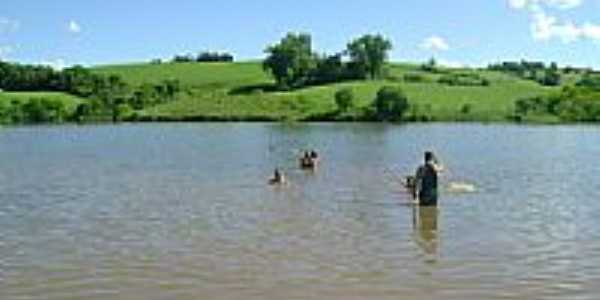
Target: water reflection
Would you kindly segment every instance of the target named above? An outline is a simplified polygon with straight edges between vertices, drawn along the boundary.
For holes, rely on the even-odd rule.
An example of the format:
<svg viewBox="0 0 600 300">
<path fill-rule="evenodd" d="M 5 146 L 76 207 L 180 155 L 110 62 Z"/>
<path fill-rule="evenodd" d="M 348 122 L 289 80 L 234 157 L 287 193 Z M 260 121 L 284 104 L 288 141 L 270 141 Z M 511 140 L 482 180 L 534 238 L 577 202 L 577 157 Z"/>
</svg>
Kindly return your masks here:
<svg viewBox="0 0 600 300">
<path fill-rule="evenodd" d="M 423 251 L 427 258 L 428 262 L 435 262 L 439 251 L 438 220 L 438 216 L 439 212 L 437 207 L 423 207 L 415 206 L 412 211 L 412 215 L 414 235 L 416 243 Z"/>
<path fill-rule="evenodd" d="M 113 126 L 2 128 L 0 141 L 0 299 L 197 299 L 199 294 L 208 299 L 398 299 L 503 299 L 598 299 L 600 275 L 600 218 L 599 185 L 589 179 L 600 178 L 600 166 L 593 164 L 600 152 L 600 128 L 436 124 L 395 126 L 336 124 L 293 126 L 254 124 L 160 124 Z M 422 149 L 434 149 L 442 155 L 454 179 L 472 179 L 483 188 L 476 194 L 449 191 L 444 194 L 441 209 L 408 205 L 408 197 L 396 178 L 381 172 L 408 174 Z M 298 155 L 305 149 L 316 149 L 323 161 L 316 174 L 298 169 Z M 279 187 L 267 186 L 266 179 L 277 165 L 286 173 L 290 184 Z"/>
</svg>

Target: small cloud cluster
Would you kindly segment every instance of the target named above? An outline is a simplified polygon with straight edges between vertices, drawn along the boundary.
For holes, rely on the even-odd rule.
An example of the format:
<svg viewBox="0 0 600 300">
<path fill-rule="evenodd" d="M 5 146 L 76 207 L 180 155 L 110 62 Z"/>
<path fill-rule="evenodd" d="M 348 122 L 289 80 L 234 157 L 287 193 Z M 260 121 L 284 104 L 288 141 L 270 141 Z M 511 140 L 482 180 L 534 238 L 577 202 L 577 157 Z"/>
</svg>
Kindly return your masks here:
<svg viewBox="0 0 600 300">
<path fill-rule="evenodd" d="M 18 21 L 10 19 L 4 17 L 0 17 L 0 34 L 5 33 L 10 33 L 15 32 L 19 29 L 20 25 Z"/>
<path fill-rule="evenodd" d="M 12 46 L 4 45 L 0 45 L 0 59 L 5 58 L 14 51 L 14 48 Z"/>
<path fill-rule="evenodd" d="M 82 30 L 82 29 L 79 23 L 73 20 L 70 20 L 68 24 L 67 29 L 70 33 L 77 34 L 81 32 Z"/>
<path fill-rule="evenodd" d="M 515 9 L 533 8 L 534 9 L 539 8 L 543 6 L 565 10 L 574 8 L 580 6 L 583 2 L 583 0 L 509 0 L 509 6 Z"/>
<path fill-rule="evenodd" d="M 588 22 L 581 24 L 577 24 L 571 21 L 560 21 L 558 18 L 548 14 L 546 10 L 548 8 L 567 10 L 581 6 L 584 0 L 508 0 L 509 6 L 514 9 L 521 10 L 527 10 L 531 16 L 531 23 L 530 28 L 533 39 L 537 41 L 546 41 L 554 39 L 558 39 L 565 43 L 571 43 L 580 40 L 589 40 L 600 41 L 600 25 Z"/>
<path fill-rule="evenodd" d="M 432 36 L 427 38 L 421 43 L 420 47 L 425 50 L 434 51 L 446 51 L 450 49 L 449 45 L 448 44 L 444 38 L 437 36 Z"/>
</svg>

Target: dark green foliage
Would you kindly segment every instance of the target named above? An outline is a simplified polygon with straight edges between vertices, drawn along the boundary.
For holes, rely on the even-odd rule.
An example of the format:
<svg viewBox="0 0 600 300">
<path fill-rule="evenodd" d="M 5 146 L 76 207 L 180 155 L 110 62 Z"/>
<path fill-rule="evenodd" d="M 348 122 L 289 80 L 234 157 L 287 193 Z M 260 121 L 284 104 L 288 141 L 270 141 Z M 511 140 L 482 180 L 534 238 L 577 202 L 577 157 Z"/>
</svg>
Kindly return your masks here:
<svg viewBox="0 0 600 300">
<path fill-rule="evenodd" d="M 512 74 L 524 79 L 535 81 L 542 85 L 549 86 L 559 86 L 561 83 L 561 77 L 560 70 L 557 64 L 553 61 L 548 67 L 542 62 L 530 62 L 523 60 L 520 62 L 504 62 L 500 64 L 494 64 L 487 67 L 490 70 L 500 71 Z M 579 70 L 574 68 L 569 68 L 569 72 Z M 566 68 L 564 73 L 568 73 Z"/>
<path fill-rule="evenodd" d="M 432 57 L 432 58 L 425 63 L 421 65 L 421 70 L 428 72 L 432 72 L 434 73 L 438 71 L 436 59 Z"/>
<path fill-rule="evenodd" d="M 500 71 L 509 73 L 518 74 L 522 76 L 528 71 L 537 70 L 544 70 L 547 68 L 543 62 L 531 62 L 523 60 L 520 62 L 501 62 L 503 63 L 489 65 L 488 68 L 490 70 Z"/>
<path fill-rule="evenodd" d="M 173 57 L 172 62 L 177 63 L 203 62 L 234 62 L 234 57 L 231 53 L 223 52 L 224 53 L 218 52 L 206 51 L 199 53 L 196 57 L 192 54 L 188 54 L 176 55 Z"/>
<path fill-rule="evenodd" d="M 294 88 L 303 86 L 308 80 L 309 75 L 316 65 L 315 55 L 312 50 L 312 43 L 310 34 L 298 34 L 290 33 L 277 44 L 268 47 L 265 51 L 268 55 L 263 64 L 263 68 L 271 73 L 275 79 L 279 88 L 284 89 Z"/>
<path fill-rule="evenodd" d="M 547 86 L 559 86 L 561 83 L 561 77 L 559 72 L 553 69 L 545 70 L 544 77 L 538 81 L 541 84 Z"/>
<path fill-rule="evenodd" d="M 392 48 L 392 42 L 380 35 L 365 35 L 350 42 L 347 46 L 347 51 L 353 64 L 352 67 L 354 75 L 360 76 L 362 78 L 370 77 L 372 79 L 381 78 L 383 67 L 388 58 L 388 53 Z"/>
<path fill-rule="evenodd" d="M 199 54 L 196 58 L 197 63 L 198 62 L 233 62 L 235 57 L 231 54 L 227 53 L 214 52 L 206 51 L 208 52 L 203 52 Z"/>
<path fill-rule="evenodd" d="M 562 121 L 567 122 L 596 122 L 600 121 L 600 92 L 585 88 L 565 88 L 560 93 L 544 97 L 535 97 L 517 100 L 515 104 L 515 115 L 520 119 L 530 116 L 542 116 L 547 115 L 557 117 Z"/>
<path fill-rule="evenodd" d="M 354 107 L 354 92 L 349 88 L 339 89 L 335 94 L 335 101 L 338 108 L 340 112 L 345 112 Z"/>
<path fill-rule="evenodd" d="M 50 123 L 48 122 L 58 123 L 66 121 L 69 117 L 64 104 L 61 100 L 42 98 L 33 98 L 23 103 L 18 101 L 4 102 L 0 102 L 0 124 L 21 123 Z"/>
<path fill-rule="evenodd" d="M 390 42 L 379 35 L 366 35 L 351 42 L 344 54 L 339 53 L 334 55 L 316 55 L 312 49 L 311 35 L 290 33 L 277 44 L 268 47 L 265 51 L 268 55 L 263 64 L 263 69 L 271 73 L 277 84 L 277 89 L 286 90 L 312 85 L 339 82 L 345 80 L 374 78 L 381 78 L 384 74 L 384 65 L 387 59 L 388 53 L 392 46 Z M 342 58 L 345 53 L 351 57 L 349 62 L 345 63 Z"/>
<path fill-rule="evenodd" d="M 73 117 L 77 122 L 81 122 L 85 121 L 85 118 L 91 115 L 92 115 L 92 108 L 91 104 L 87 103 L 82 103 L 78 105 L 76 109 Z"/>
<path fill-rule="evenodd" d="M 576 83 L 576 86 L 589 89 L 596 91 L 600 91 L 600 75 L 587 73 Z"/>
<path fill-rule="evenodd" d="M 310 79 L 310 84 L 320 84 L 337 82 L 347 77 L 346 69 L 345 65 L 342 61 L 342 54 L 336 54 L 329 56 L 325 55 L 316 59 L 316 68 L 311 72 Z"/>
<path fill-rule="evenodd" d="M 0 61 L 0 89 L 8 91 L 57 91 L 62 89 L 61 80 L 62 80 L 60 72 L 54 71 L 51 67 L 14 64 Z"/>
<path fill-rule="evenodd" d="M 0 89 L 11 91 L 60 91 L 89 99 L 89 103 L 79 105 L 72 116 L 68 116 L 62 102 L 46 99 L 31 99 L 23 105 L 17 102 L 10 105 L 4 104 L 0 117 L 0 123 L 23 123 L 62 122 L 69 117 L 80 122 L 93 115 L 106 117 L 116 121 L 120 120 L 134 108 L 140 110 L 149 106 L 173 101 L 181 90 L 181 86 L 178 80 L 165 80 L 157 84 L 145 84 L 138 88 L 129 86 L 121 77 L 113 75 L 104 76 L 93 73 L 88 69 L 80 66 L 76 66 L 60 71 L 55 71 L 49 68 L 14 64 L 0 62 Z"/>
<path fill-rule="evenodd" d="M 431 81 L 427 78 L 427 77 L 422 74 L 418 73 L 406 73 L 403 77 L 404 81 L 414 83 L 422 83 Z"/>
<path fill-rule="evenodd" d="M 442 84 L 446 84 L 452 86 L 487 86 L 491 83 L 486 79 L 475 73 L 451 73 L 441 76 L 437 81 Z"/>
<path fill-rule="evenodd" d="M 10 109 L 10 104 L 6 102 L 2 101 L 0 101 L 0 124 L 7 124 L 12 122 L 11 118 Z"/>
<path fill-rule="evenodd" d="M 374 101 L 374 105 L 376 113 L 378 119 L 384 121 L 397 121 L 401 120 L 403 115 L 409 107 L 407 98 L 401 88 L 393 86 L 383 86 L 377 93 L 376 99 Z"/>
<path fill-rule="evenodd" d="M 466 114 L 470 114 L 473 108 L 473 105 L 469 103 L 467 103 L 462 106 L 460 110 L 461 114 L 468 115 Z"/>
</svg>

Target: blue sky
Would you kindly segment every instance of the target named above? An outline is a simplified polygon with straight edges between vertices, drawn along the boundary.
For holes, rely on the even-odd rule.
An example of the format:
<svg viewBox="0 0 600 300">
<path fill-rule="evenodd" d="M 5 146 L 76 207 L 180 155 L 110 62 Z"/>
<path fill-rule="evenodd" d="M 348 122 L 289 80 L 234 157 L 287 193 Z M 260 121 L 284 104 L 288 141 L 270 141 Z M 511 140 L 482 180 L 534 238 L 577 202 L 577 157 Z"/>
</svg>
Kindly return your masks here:
<svg viewBox="0 0 600 300">
<path fill-rule="evenodd" d="M 97 0 L 75 1 L 3 0 L 0 9 L 0 59 L 27 63 L 45 63 L 59 66 L 75 64 L 94 65 L 142 61 L 154 58 L 167 58 L 177 53 L 196 52 L 203 50 L 225 50 L 234 53 L 240 60 L 261 58 L 266 45 L 277 40 L 288 31 L 310 32 L 313 36 L 314 46 L 319 52 L 333 52 L 344 48 L 349 39 L 365 33 L 381 33 L 393 40 L 395 46 L 390 58 L 395 61 L 423 61 L 433 56 L 447 64 L 481 65 L 496 61 L 526 58 L 548 61 L 558 61 L 560 65 L 600 66 L 600 0 L 467 0 L 451 1 L 429 0 L 278 0 L 157 1 L 143 0 Z"/>
</svg>

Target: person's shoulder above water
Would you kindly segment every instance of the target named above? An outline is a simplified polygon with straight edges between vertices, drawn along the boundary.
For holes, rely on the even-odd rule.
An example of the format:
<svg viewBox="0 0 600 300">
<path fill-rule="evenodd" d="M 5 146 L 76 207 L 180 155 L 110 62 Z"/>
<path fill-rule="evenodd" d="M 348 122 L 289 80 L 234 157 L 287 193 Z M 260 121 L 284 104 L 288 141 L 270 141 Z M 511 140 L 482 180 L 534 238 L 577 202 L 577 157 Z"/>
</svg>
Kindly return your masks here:
<svg viewBox="0 0 600 300">
<path fill-rule="evenodd" d="M 274 171 L 273 177 L 270 179 L 269 180 L 269 184 L 274 185 L 279 185 L 284 184 L 286 183 L 286 179 L 284 173 L 277 168 Z"/>
</svg>

